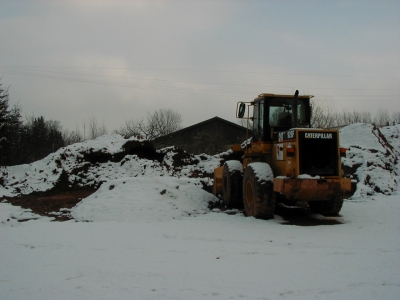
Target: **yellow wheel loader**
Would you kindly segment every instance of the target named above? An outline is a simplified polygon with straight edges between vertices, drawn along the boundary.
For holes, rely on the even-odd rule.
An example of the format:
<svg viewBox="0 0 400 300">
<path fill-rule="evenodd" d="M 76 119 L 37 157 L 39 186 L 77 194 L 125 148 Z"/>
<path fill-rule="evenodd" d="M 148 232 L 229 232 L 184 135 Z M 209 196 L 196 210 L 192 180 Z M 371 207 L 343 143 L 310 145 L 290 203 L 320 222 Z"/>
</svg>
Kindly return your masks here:
<svg viewBox="0 0 400 300">
<path fill-rule="evenodd" d="M 214 170 L 214 178 L 213 193 L 217 196 L 221 195 L 227 207 L 235 207 L 244 204 L 245 215 L 263 219 L 273 218 L 276 204 L 280 202 L 283 206 L 296 207 L 309 207 L 313 212 L 325 215 L 337 215 L 341 209 L 343 203 L 344 193 L 351 190 L 351 179 L 342 177 L 341 158 L 346 155 L 346 149 L 339 146 L 339 130 L 310 128 L 311 111 L 310 100 L 313 96 L 307 95 L 299 96 L 299 91 L 292 95 L 261 94 L 251 102 L 238 102 L 236 112 L 237 117 L 246 119 L 252 123 L 252 137 L 248 139 L 241 145 L 232 145 L 230 149 L 242 159 L 226 161 L 224 165 Z"/>
</svg>

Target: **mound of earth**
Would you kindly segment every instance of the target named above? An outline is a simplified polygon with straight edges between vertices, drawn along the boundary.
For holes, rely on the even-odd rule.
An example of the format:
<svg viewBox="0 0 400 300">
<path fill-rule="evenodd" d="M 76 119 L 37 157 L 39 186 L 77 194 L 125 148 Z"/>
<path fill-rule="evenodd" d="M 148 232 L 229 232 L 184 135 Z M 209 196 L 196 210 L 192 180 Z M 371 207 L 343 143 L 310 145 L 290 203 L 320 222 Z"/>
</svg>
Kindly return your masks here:
<svg viewBox="0 0 400 300">
<path fill-rule="evenodd" d="M 182 150 L 175 147 L 170 147 L 156 151 L 151 142 L 132 138 L 128 140 L 117 134 L 113 134 L 100 137 L 94 140 L 75 144 L 62 148 L 39 161 L 29 164 L 0 168 L 0 196 L 9 196 L 9 197 L 53 190 L 65 190 L 85 187 L 98 188 L 102 183 L 123 177 L 141 177 L 156 176 L 191 177 L 198 178 L 207 190 L 211 188 L 214 168 L 220 165 L 224 154 L 212 156 L 206 155 L 191 155 Z"/>
<path fill-rule="evenodd" d="M 229 151 L 216 155 L 192 155 L 176 147 L 172 147 L 156 150 L 151 142 L 134 138 L 126 139 L 117 134 L 111 134 L 93 140 L 75 144 L 62 148 L 39 161 L 30 164 L 7 167 L 0 167 L 0 197 L 5 201 L 30 209 L 37 214 L 51 216 L 58 220 L 71 219 L 71 209 L 84 198 L 89 196 L 105 183 L 110 184 L 123 178 L 133 184 L 131 178 L 161 178 L 190 179 L 190 184 L 210 192 L 213 182 L 213 170 L 227 160 L 232 159 L 233 152 Z M 342 159 L 343 170 L 346 176 L 353 178 L 356 188 L 353 198 L 357 198 L 378 193 L 391 194 L 397 190 L 398 180 L 398 159 L 400 150 L 399 139 L 399 125 L 379 129 L 369 124 L 354 124 L 343 128 L 340 132 L 341 145 L 348 148 L 347 157 Z M 151 189 L 151 185 L 146 186 Z"/>
<path fill-rule="evenodd" d="M 359 123 L 347 126 L 340 130 L 340 140 L 341 146 L 348 148 L 347 157 L 342 158 L 342 165 L 346 176 L 353 178 L 356 182 L 357 187 L 353 196 L 354 198 L 381 193 L 387 195 L 393 194 L 397 190 L 399 171 L 398 172 L 399 144 L 399 126 L 392 126 L 381 129 L 381 130 L 370 124 L 363 124 Z"/>
</svg>

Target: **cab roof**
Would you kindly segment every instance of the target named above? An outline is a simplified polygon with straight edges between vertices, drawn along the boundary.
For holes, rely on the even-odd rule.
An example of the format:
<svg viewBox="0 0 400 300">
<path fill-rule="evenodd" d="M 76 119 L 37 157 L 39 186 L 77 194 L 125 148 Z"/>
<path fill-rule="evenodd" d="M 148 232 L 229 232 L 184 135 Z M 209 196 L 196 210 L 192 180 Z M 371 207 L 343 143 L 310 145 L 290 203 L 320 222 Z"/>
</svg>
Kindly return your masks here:
<svg viewBox="0 0 400 300">
<path fill-rule="evenodd" d="M 257 101 L 260 100 L 263 98 L 268 98 L 266 97 L 273 98 L 294 98 L 294 96 L 293 94 L 287 95 L 279 94 L 261 93 L 263 94 L 258 95 L 258 97 L 253 100 Z M 299 95 L 298 98 L 305 99 L 309 99 L 315 97 L 312 95 Z"/>
</svg>

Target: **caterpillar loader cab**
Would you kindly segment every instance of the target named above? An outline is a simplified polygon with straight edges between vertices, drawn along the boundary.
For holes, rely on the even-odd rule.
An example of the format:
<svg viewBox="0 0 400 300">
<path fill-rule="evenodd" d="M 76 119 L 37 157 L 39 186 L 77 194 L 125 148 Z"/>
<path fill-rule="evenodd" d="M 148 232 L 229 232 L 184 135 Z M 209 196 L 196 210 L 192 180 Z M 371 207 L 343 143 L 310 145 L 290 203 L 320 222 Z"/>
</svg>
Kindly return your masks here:
<svg viewBox="0 0 400 300">
<path fill-rule="evenodd" d="M 310 99 L 314 96 L 306 95 L 299 96 L 297 92 L 293 95 L 261 94 L 251 102 L 238 102 L 237 107 L 237 117 L 248 119 L 252 124 L 252 137 L 248 139 L 241 145 L 232 145 L 230 149 L 240 155 L 241 160 L 226 161 L 224 165 L 214 170 L 214 181 L 213 192 L 216 196 L 221 195 L 227 207 L 234 207 L 244 205 L 245 215 L 263 219 L 273 218 L 276 203 L 291 207 L 308 206 L 313 212 L 328 215 L 337 215 L 341 209 L 343 203 L 344 193 L 351 190 L 351 182 L 349 178 L 343 178 L 340 158 L 345 155 L 346 149 L 339 146 L 339 130 L 315 129 L 310 127 L 311 112 Z"/>
</svg>

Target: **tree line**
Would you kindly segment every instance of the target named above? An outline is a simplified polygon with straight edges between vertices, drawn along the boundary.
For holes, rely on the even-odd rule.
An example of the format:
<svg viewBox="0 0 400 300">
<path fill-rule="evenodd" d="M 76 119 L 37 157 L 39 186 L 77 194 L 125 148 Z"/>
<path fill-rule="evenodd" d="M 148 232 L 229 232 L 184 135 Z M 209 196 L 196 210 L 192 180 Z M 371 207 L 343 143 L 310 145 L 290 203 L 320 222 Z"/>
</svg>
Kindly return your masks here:
<svg viewBox="0 0 400 300">
<path fill-rule="evenodd" d="M 74 131 L 63 130 L 60 121 L 50 120 L 45 120 L 44 116 L 33 117 L 26 117 L 24 122 L 21 114 L 22 108 L 18 105 L 10 106 L 10 98 L 8 88 L 4 88 L 0 81 L 0 166 L 7 166 L 30 163 L 41 159 L 65 146 L 86 140 L 91 140 L 108 133 L 107 127 L 103 123 L 99 123 L 95 117 L 90 118 L 88 122 L 84 121 L 82 125 L 83 133 L 78 126 Z M 134 136 L 149 140 L 171 133 L 181 128 L 182 119 L 180 114 L 168 109 L 161 109 L 147 114 L 147 117 L 139 120 L 126 120 L 124 126 L 114 132 L 122 135 L 127 138 Z"/>
<path fill-rule="evenodd" d="M 61 126 L 58 121 L 48 120 L 46 121 L 43 116 L 35 117 L 28 117 L 25 122 L 22 121 L 21 112 L 21 107 L 17 105 L 9 107 L 9 96 L 8 89 L 4 89 L 0 82 L 0 165 L 2 166 L 29 163 L 41 159 L 65 145 L 61 130 Z"/>
<path fill-rule="evenodd" d="M 65 146 L 86 140 L 90 140 L 109 133 L 104 123 L 100 123 L 93 117 L 82 124 L 83 133 L 78 126 L 72 131 L 63 129 L 59 121 L 53 120 L 45 120 L 44 116 L 34 117 L 26 117 L 24 122 L 21 115 L 22 108 L 18 105 L 10 106 L 8 88 L 4 88 L 0 81 L 0 166 L 6 166 L 30 163 L 41 159 Z M 344 111 L 340 113 L 335 110 L 332 102 L 320 100 L 312 100 L 311 128 L 339 128 L 354 123 L 368 123 L 381 127 L 400 123 L 400 111 L 390 113 L 386 110 L 380 109 L 373 118 L 369 112 Z M 159 109 L 138 120 L 125 120 L 125 124 L 113 132 L 128 138 L 134 136 L 148 140 L 152 140 L 181 129 L 182 118 L 180 114 L 170 109 Z M 244 128 L 248 124 L 241 124 Z"/>
<path fill-rule="evenodd" d="M 372 124 L 377 127 L 382 127 L 391 125 L 400 124 L 400 111 L 389 112 L 388 110 L 381 108 L 376 112 L 375 116 L 372 116 L 370 112 L 348 111 L 337 112 L 332 101 L 324 100 L 312 100 L 311 127 L 316 128 L 338 128 L 357 123 L 363 123 Z"/>
</svg>

